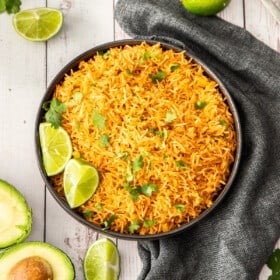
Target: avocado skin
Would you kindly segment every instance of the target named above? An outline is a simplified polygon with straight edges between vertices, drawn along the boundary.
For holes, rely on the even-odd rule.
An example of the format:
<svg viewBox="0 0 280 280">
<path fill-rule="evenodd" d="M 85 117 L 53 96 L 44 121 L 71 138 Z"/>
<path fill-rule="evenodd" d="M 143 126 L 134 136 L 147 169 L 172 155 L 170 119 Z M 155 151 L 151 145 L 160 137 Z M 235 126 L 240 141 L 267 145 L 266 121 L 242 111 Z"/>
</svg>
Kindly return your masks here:
<svg viewBox="0 0 280 280">
<path fill-rule="evenodd" d="M 13 198 L 16 198 L 17 202 L 20 203 L 25 210 L 26 218 L 26 224 L 23 230 L 23 227 L 22 229 L 22 233 L 17 239 L 13 240 L 2 241 L 2 243 L 0 239 L 0 249 L 6 248 L 12 245 L 19 243 L 23 241 L 28 237 L 31 232 L 32 228 L 32 211 L 23 195 L 19 192 L 19 190 L 9 183 L 7 181 L 0 179 L 0 188 L 4 189 L 8 193 L 12 194 Z"/>
<path fill-rule="evenodd" d="M 0 279 L 8 279 L 8 275 L 11 269 L 20 261 L 26 258 L 38 256 L 44 259 L 51 265 L 53 272 L 54 276 L 53 280 L 75 280 L 75 270 L 72 262 L 68 256 L 63 251 L 56 247 L 48 243 L 39 241 L 30 241 L 11 246 L 2 253 L 0 255 Z"/>
</svg>

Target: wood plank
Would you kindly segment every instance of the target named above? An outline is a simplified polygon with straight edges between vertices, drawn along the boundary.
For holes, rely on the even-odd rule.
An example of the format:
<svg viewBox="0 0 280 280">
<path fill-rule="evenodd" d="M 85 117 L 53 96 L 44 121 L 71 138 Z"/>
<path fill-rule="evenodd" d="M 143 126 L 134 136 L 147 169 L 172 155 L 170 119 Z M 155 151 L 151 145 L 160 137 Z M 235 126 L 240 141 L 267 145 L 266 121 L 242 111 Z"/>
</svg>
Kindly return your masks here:
<svg viewBox="0 0 280 280">
<path fill-rule="evenodd" d="M 2 12 L 0 15 L 0 50 L 0 86 L 1 90 L 0 97 L 0 162 L 0 177 L 14 185 L 25 197 L 29 205 L 32 209 L 36 209 L 33 213 L 33 228 L 30 236 L 27 240 L 43 240 L 44 230 L 44 185 L 37 166 L 37 161 L 35 156 L 34 141 L 35 120 L 41 96 L 45 89 L 45 44 L 41 43 L 35 44 L 24 39 L 17 34 L 13 28 L 11 22 L 12 16 Z M 32 4 L 25 1 L 21 8 L 31 8 L 30 5 L 40 5 L 40 1 L 33 1 Z M 40 65 L 40 67 L 34 67 L 34 61 L 36 61 L 36 65 Z"/>
<path fill-rule="evenodd" d="M 48 0 L 48 6 L 56 8 L 62 8 L 64 13 L 64 23 L 61 32 L 54 38 L 48 42 L 47 55 L 47 83 L 49 84 L 51 80 L 58 72 L 61 68 L 76 56 L 94 46 L 114 39 L 113 30 L 113 6 L 111 1 L 91 0 L 90 6 L 87 1 L 81 1 L 65 0 L 60 4 L 55 0 Z M 69 255 L 75 266 L 76 272 L 76 279 L 84 279 L 83 272 L 83 261 L 87 248 L 98 238 L 97 233 L 79 223 L 71 217 L 67 215 L 65 211 L 59 207 L 48 192 L 47 197 L 46 223 L 47 221 L 46 237 L 46 241 L 51 243 L 63 250 Z"/>
<path fill-rule="evenodd" d="M 142 268 L 142 263 L 138 254 L 137 246 L 137 242 L 133 241 L 122 240 L 118 239 L 117 243 L 121 258 L 121 269 L 120 280 L 122 279 L 125 280 L 136 279 L 140 272 Z"/>
<path fill-rule="evenodd" d="M 243 4 L 243 0 L 234 0 L 236 1 L 231 1 L 227 7 L 221 12 L 217 15 L 227 21 L 232 23 L 241 27 L 244 27 L 244 21 Z"/>
<path fill-rule="evenodd" d="M 280 52 L 280 25 L 268 11 L 264 6 L 261 1 L 249 0 L 245 0 L 245 5 L 246 29 L 253 34 L 257 38 L 265 43 L 272 48 Z"/>
</svg>

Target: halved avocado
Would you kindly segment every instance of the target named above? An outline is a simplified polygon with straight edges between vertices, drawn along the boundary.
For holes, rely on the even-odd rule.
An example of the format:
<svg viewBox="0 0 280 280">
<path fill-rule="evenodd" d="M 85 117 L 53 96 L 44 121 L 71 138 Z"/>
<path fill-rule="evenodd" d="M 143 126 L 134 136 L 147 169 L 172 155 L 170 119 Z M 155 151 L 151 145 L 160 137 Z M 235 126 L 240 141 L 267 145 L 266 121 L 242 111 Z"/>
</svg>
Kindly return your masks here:
<svg viewBox="0 0 280 280">
<path fill-rule="evenodd" d="M 73 280 L 75 277 L 75 273 L 73 265 L 70 259 L 64 252 L 50 244 L 43 242 L 35 241 L 31 241 L 15 245 L 9 248 L 0 255 L 0 279 L 6 280 L 19 279 L 32 279 L 65 280 Z"/>
<path fill-rule="evenodd" d="M 5 181 L 0 179 L 0 243 L 0 248 L 5 248 L 9 246 L 22 241 L 30 234 L 32 225 L 32 217 L 31 210 L 28 205 L 25 199 L 22 195 L 16 188 Z"/>
</svg>

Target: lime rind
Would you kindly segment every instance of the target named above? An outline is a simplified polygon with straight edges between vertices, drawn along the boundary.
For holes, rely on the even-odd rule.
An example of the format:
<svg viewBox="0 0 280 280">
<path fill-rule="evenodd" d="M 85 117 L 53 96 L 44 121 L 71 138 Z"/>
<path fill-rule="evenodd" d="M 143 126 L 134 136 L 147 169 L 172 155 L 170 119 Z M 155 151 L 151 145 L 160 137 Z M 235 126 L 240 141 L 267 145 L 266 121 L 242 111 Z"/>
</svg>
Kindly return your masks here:
<svg viewBox="0 0 280 280">
<path fill-rule="evenodd" d="M 63 15 L 61 11 L 56 9 L 50 8 L 38 8 L 36 9 L 24 10 L 17 13 L 13 16 L 13 26 L 17 33 L 26 39 L 30 41 L 46 41 L 55 36 L 60 30 L 63 24 Z"/>
<path fill-rule="evenodd" d="M 210 16 L 215 15 L 223 10 L 230 2 L 230 0 L 182 0 L 182 4 L 187 10 L 193 14 L 203 16 Z"/>
<path fill-rule="evenodd" d="M 32 227 L 32 211 L 27 202 L 23 196 L 16 188 L 5 181 L 0 179 L 0 195 L 4 199 L 0 201 L 0 207 L 1 211 L 0 216 L 0 249 L 5 248 L 23 241 L 28 237 L 31 231 Z"/>
<path fill-rule="evenodd" d="M 107 238 L 102 238 L 93 243 L 88 249 L 85 256 L 84 261 L 84 272 L 86 280 L 95 280 L 99 279 L 110 280 L 117 280 L 119 276 L 120 272 L 120 259 L 118 250 L 114 242 Z"/>
</svg>

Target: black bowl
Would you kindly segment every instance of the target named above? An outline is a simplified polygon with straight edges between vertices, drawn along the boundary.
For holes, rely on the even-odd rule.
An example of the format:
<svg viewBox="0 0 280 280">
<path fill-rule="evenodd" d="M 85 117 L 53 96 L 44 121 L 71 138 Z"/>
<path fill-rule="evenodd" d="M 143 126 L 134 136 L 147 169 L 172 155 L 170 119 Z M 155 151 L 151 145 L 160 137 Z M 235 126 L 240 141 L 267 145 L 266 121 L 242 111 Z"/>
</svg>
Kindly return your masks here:
<svg viewBox="0 0 280 280">
<path fill-rule="evenodd" d="M 128 45 L 136 45 L 143 42 L 139 40 L 127 39 L 129 40 L 114 41 L 97 46 L 83 53 L 75 58 L 64 67 L 55 77 L 49 86 L 41 102 L 36 120 L 35 129 L 35 136 L 36 152 L 39 168 L 44 181 L 49 191 L 61 207 L 71 216 L 84 225 L 98 232 L 117 238 L 131 240 L 150 240 L 168 237 L 181 233 L 195 224 L 199 223 L 204 218 L 212 212 L 225 196 L 229 190 L 236 176 L 241 156 L 241 127 L 237 109 L 229 93 L 223 83 L 217 77 L 205 64 L 194 57 L 186 54 L 187 58 L 192 58 L 194 62 L 201 65 L 207 75 L 212 79 L 216 81 L 219 86 L 220 91 L 224 96 L 227 103 L 233 116 L 237 139 L 237 145 L 235 153 L 235 160 L 232 166 L 230 175 L 226 184 L 216 198 L 212 206 L 201 213 L 198 217 L 183 225 L 177 228 L 167 232 L 156 234 L 147 235 L 129 234 L 123 234 L 109 230 L 105 230 L 89 222 L 85 219 L 77 212 L 69 207 L 66 201 L 59 197 L 59 196 L 53 187 L 50 180 L 46 174 L 43 165 L 39 137 L 39 124 L 42 122 L 45 112 L 42 108 L 43 103 L 51 99 L 56 86 L 58 84 L 64 79 L 66 73 L 70 73 L 70 69 L 77 69 L 80 61 L 87 60 L 98 52 L 105 51 L 112 47 Z M 181 52 L 183 50 L 168 44 L 160 42 L 162 49 L 171 49 L 177 52 Z M 149 44 L 156 44 L 156 41 L 146 40 L 145 42 Z"/>
</svg>

